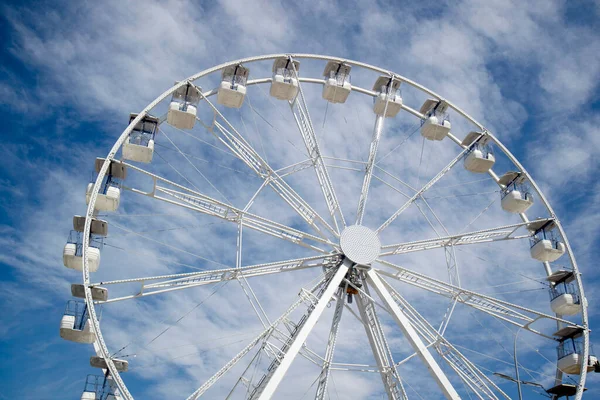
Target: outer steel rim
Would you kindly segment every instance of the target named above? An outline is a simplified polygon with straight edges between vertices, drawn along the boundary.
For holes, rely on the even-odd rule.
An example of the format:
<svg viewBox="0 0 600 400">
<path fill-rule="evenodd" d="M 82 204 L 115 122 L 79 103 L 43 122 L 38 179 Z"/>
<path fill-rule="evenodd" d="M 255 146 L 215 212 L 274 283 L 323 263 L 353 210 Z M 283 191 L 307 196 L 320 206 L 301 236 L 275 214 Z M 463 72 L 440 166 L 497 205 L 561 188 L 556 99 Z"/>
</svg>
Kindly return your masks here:
<svg viewBox="0 0 600 400">
<path fill-rule="evenodd" d="M 94 208 L 101 184 L 112 160 L 136 124 L 143 119 L 150 110 L 167 98 L 176 90 L 188 82 L 192 82 L 202 77 L 220 70 L 226 67 L 242 63 L 249 63 L 274 59 L 281 57 L 303 58 L 317 60 L 342 62 L 390 76 L 423 92 L 439 100 L 444 100 L 448 106 L 467 120 L 489 135 L 492 141 L 528 179 L 550 215 L 555 221 L 564 243 L 573 269 L 582 303 L 581 317 L 582 321 L 584 348 L 581 372 L 576 393 L 575 400 L 580 400 L 582 396 L 587 373 L 585 365 L 589 356 L 589 336 L 587 308 L 587 301 L 585 297 L 580 273 L 572 250 L 565 232 L 553 209 L 532 177 L 510 151 L 490 132 L 472 117 L 452 103 L 433 91 L 405 77 L 388 70 L 360 62 L 337 57 L 309 54 L 280 53 L 260 56 L 250 57 L 224 63 L 195 74 L 173 86 L 164 92 L 142 110 L 134 120 L 130 123 L 117 140 L 107 155 L 95 181 L 86 213 L 86 220 L 83 233 L 83 247 L 82 251 L 83 263 L 83 280 L 85 295 L 85 299 L 93 329 L 96 334 L 98 347 L 123 398 L 129 400 L 133 399 L 110 357 L 110 353 L 104 340 L 92 297 L 90 286 L 89 261 L 87 255 L 87 250 L 89 246 L 91 223 L 94 213 Z M 402 108 L 415 115 L 421 116 L 416 110 Z M 525 214 L 519 214 L 525 223 L 527 219 Z M 497 177 L 491 170 L 490 174 L 497 182 Z M 557 374 L 562 373 L 556 368 Z M 460 142 L 454 142 L 462 147 Z"/>
</svg>

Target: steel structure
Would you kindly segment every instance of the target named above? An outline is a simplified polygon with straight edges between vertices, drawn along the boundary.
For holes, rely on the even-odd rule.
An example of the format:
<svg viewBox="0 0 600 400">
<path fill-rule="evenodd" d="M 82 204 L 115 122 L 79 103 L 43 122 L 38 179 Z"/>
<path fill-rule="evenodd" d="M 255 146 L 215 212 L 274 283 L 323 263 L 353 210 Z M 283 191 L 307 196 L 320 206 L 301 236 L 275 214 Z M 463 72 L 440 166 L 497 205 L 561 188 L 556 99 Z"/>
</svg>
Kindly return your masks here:
<svg viewBox="0 0 600 400">
<path fill-rule="evenodd" d="M 360 62 L 328 56 L 304 54 L 275 54 L 236 60 L 210 68 L 181 81 L 161 94 L 134 118 L 105 157 L 90 193 L 82 237 L 83 283 L 90 323 L 96 337 L 95 347 L 99 356 L 105 358 L 107 371 L 123 399 L 133 398 L 113 361 L 113 354 L 106 343 L 97 310 L 97 306 L 229 281 L 239 281 L 265 329 L 224 366 L 187 398 L 198 399 L 247 355 L 259 353 L 270 360 L 261 378 L 253 380 L 243 376 L 237 382 L 247 385 L 247 398 L 264 400 L 273 396 L 295 358 L 300 355 L 318 365 L 315 399 L 326 399 L 330 377 L 335 370 L 367 370 L 379 373 L 385 394 L 391 399 L 407 399 L 409 392 L 399 367 L 414 356 L 420 359 L 444 398 L 458 399 L 462 390 L 478 398 L 510 398 L 489 375 L 455 347 L 444 333 L 457 303 L 518 328 L 515 335 L 522 329 L 555 342 L 552 332 L 540 330 L 531 325 L 540 320 L 550 320 L 559 327 L 580 330 L 583 346 L 574 399 L 579 400 L 583 393 L 589 354 L 587 306 L 577 264 L 560 221 L 534 180 L 507 148 L 487 129 L 447 99 L 411 80 L 393 72 Z M 373 228 L 363 227 L 364 216 L 376 203 L 368 194 L 374 179 L 394 188 L 385 178 L 403 181 L 378 166 L 378 151 L 385 129 L 387 102 L 383 114 L 376 115 L 367 161 L 355 163 L 364 174 L 354 224 L 347 225 L 327 162 L 334 160 L 324 155 L 311 115 L 306 85 L 323 85 L 322 77 L 302 76 L 295 62 L 306 60 L 334 63 L 380 74 L 428 96 L 468 122 L 479 132 L 476 141 L 484 137 L 515 166 L 528 181 L 547 212 L 546 218 L 529 219 L 525 213 L 519 214 L 522 221 L 489 229 L 457 233 L 448 232 L 423 195 L 472 151 L 473 144 L 465 144 L 453 133 L 448 133 L 446 141 L 457 146 L 454 158 L 420 188 L 405 184 L 402 190 L 395 189 L 406 198 L 382 225 Z M 297 91 L 288 101 L 295 125 L 287 128 L 297 130 L 308 156 L 305 161 L 276 170 L 243 135 L 215 100 L 219 89 L 202 90 L 198 85 L 199 105 L 213 114 L 211 124 L 196 118 L 223 146 L 261 180 L 262 186 L 243 209 L 200 192 L 197 188 L 178 183 L 118 157 L 118 152 L 140 122 L 175 92 L 206 77 L 243 65 L 251 68 L 254 63 L 270 62 L 283 58 L 290 60 L 289 85 L 297 84 Z M 121 190 L 209 216 L 238 227 L 237 261 L 234 267 L 203 271 L 95 282 L 90 272 L 89 254 L 92 223 L 97 216 L 96 202 L 115 162 L 152 181 L 152 187 L 143 189 L 124 181 Z M 455 249 L 478 244 L 527 239 L 521 228 L 544 222 L 553 222 L 562 238 L 582 304 L 579 321 L 511 302 L 461 287 Z M 246 279 L 308 269 L 323 271 L 325 275 L 315 287 L 301 290 L 299 299 L 282 315 L 271 322 Z M 300 246 L 314 255 L 289 260 L 245 266 L 241 263 L 242 230 L 248 229 Z M 365 330 L 375 361 L 375 366 L 334 363 L 336 343 L 342 315 L 350 318 Z M 441 229 L 436 238 L 380 244 L 381 233 L 414 203 L 433 227 L 435 220 Z M 439 328 L 435 328 L 390 282 L 399 281 L 449 299 L 448 309 Z M 391 256 L 437 249 L 444 249 L 450 281 L 440 280 L 390 261 Z M 272 190 L 313 232 L 307 232 L 254 213 L 250 209 L 259 191 Z M 324 197 L 328 216 L 323 216 L 287 182 L 290 175 L 311 167 L 316 173 L 315 191 Z M 305 342 L 330 301 L 336 302 L 324 356 L 305 347 Z M 397 355 L 385 335 L 381 314 L 388 314 L 414 354 L 400 363 L 393 358 Z M 140 284 L 139 293 L 100 300 L 93 297 L 93 288 Z M 248 88 L 272 83 L 271 77 L 259 77 L 220 86 L 238 95 Z M 424 122 L 430 114 L 402 103 L 401 110 Z M 352 92 L 365 96 L 375 97 L 382 94 L 359 86 L 352 86 Z M 487 173 L 503 190 L 506 186 L 491 168 Z M 291 322 L 290 315 L 296 309 L 305 309 L 299 321 Z M 543 270 L 548 276 L 553 273 L 551 265 L 545 261 Z M 356 309 L 346 301 L 346 293 L 354 296 Z M 560 384 L 564 374 L 557 368 L 556 385 Z"/>
</svg>

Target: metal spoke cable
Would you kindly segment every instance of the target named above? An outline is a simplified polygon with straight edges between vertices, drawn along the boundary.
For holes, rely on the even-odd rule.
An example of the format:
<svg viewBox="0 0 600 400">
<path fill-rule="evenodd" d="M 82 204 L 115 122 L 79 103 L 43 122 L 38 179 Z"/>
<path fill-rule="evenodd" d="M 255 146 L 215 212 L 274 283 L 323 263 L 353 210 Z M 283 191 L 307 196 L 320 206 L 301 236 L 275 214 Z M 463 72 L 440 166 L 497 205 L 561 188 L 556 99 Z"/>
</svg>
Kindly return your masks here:
<svg viewBox="0 0 600 400">
<path fill-rule="evenodd" d="M 281 111 L 273 101 L 270 95 L 269 95 L 262 89 L 261 85 L 257 85 L 261 91 L 269 101 L 273 107 L 274 110 L 275 108 L 283 120 L 288 120 L 288 117 L 281 112 Z M 251 107 L 254 112 L 270 126 L 274 129 L 275 132 L 279 134 L 280 137 L 284 136 L 284 134 L 267 120 L 259 113 L 255 109 Z M 310 158 L 306 151 L 296 146 L 291 140 L 286 138 L 286 141 L 292 145 L 295 149 L 307 158 L 311 159 Z"/>
<path fill-rule="evenodd" d="M 230 205 L 232 205 L 232 204 L 226 196 L 214 186 L 212 182 L 203 174 L 179 148 L 163 131 L 163 134 L 169 141 L 186 160 L 201 176 L 216 192 L 220 194 L 225 201 Z"/>
<path fill-rule="evenodd" d="M 206 269 L 183 263 L 176 262 L 166 258 L 159 257 L 153 256 L 152 258 L 160 261 L 164 261 L 164 262 L 181 266 L 193 269 L 200 271 L 206 271 Z M 102 245 L 117 249 L 128 253 L 140 255 L 144 256 L 148 256 L 148 253 L 141 252 L 128 249 L 107 243 L 105 243 Z"/>
<path fill-rule="evenodd" d="M 196 186 L 176 168 L 167 160 L 159 153 L 156 151 L 153 152 L 160 158 L 184 180 L 190 185 L 198 192 L 202 192 Z"/>
<path fill-rule="evenodd" d="M 232 157 L 237 158 L 235 155 L 221 148 L 216 145 L 199 138 L 191 133 L 175 127 L 171 127 L 173 128 L 177 131 L 178 131 L 190 137 L 219 151 Z M 195 119 L 200 122 L 203 126 L 206 129 L 210 131 L 210 127 L 198 118 Z"/>
<path fill-rule="evenodd" d="M 177 324 L 194 311 L 215 294 L 230 281 L 225 281 L 216 286 L 210 294 L 198 303 L 192 308 L 177 319 L 174 323 L 170 325 L 149 341 L 145 346 L 149 346 L 151 344 Z"/>
<path fill-rule="evenodd" d="M 549 365 L 555 366 L 556 363 L 557 362 L 549 359 L 539 351 L 539 349 L 530 344 L 527 340 L 523 340 L 523 338 L 522 337 L 519 343 L 523 343 L 532 350 L 537 353 L 540 357 L 544 359 L 546 363 L 551 364 Z M 507 326 L 504 322 L 500 321 L 503 327 L 514 336 L 517 334 Z M 565 374 L 567 379 L 572 381 L 572 383 L 576 385 L 577 381 L 570 376 Z M 521 362 L 517 363 L 523 368 Z M 563 376 L 564 380 L 565 376 Z"/>
<path fill-rule="evenodd" d="M 237 333 L 233 334 L 224 336 L 214 337 L 197 342 L 182 345 L 172 346 L 165 347 L 157 349 L 152 349 L 156 352 L 166 350 L 171 350 L 180 348 L 184 347 L 195 346 L 203 343 L 212 342 L 235 337 L 250 335 L 250 334 L 254 335 L 259 333 L 263 330 L 254 330 L 249 332 Z M 134 303 L 137 305 L 137 302 Z"/>
<path fill-rule="evenodd" d="M 453 346 L 460 349 L 464 350 L 495 361 L 514 367 L 514 362 L 509 362 L 489 355 L 457 344 L 454 344 Z M 548 378 L 554 379 L 556 376 L 545 374 L 536 370 L 529 369 L 525 367 L 521 366 L 521 370 L 522 369 L 531 373 Z M 484 369 L 489 372 L 494 372 L 486 368 L 473 362 L 477 366 L 482 369 Z M 529 376 L 534 379 L 532 375 Z"/>
<path fill-rule="evenodd" d="M 434 188 L 432 188 L 432 190 L 436 190 L 445 189 L 462 186 L 464 186 L 476 183 L 487 181 L 494 181 L 490 178 L 485 178 L 483 179 L 475 180 L 446 186 L 437 186 Z"/>
<path fill-rule="evenodd" d="M 177 230 L 182 230 L 195 229 L 219 224 L 223 224 L 227 221 L 221 221 L 215 222 L 199 225 L 187 226 L 180 226 L 168 228 L 137 231 L 139 233 L 144 233 L 142 234 L 150 233 L 165 232 Z M 130 234 L 128 231 L 123 233 L 109 234 L 106 239 L 113 239 L 119 236 L 124 236 Z"/>
<path fill-rule="evenodd" d="M 181 216 L 181 214 L 173 213 L 155 213 L 151 214 L 99 214 L 96 216 L 102 218 L 123 217 L 145 217 L 166 216 Z"/>
<path fill-rule="evenodd" d="M 199 355 L 207 353 L 213 350 L 230 346 L 235 344 L 242 343 L 247 341 L 247 339 L 240 340 L 224 344 L 218 345 L 199 351 L 192 353 L 186 354 L 179 356 L 168 358 L 160 357 L 164 359 L 149 365 L 145 365 L 132 368 L 128 369 L 131 371 L 134 370 L 136 371 L 141 369 L 153 367 L 162 363 L 166 361 L 168 362 L 195 355 Z"/>
<path fill-rule="evenodd" d="M 459 234 L 464 232 L 474 223 L 483 215 L 484 215 L 491 206 L 497 201 L 498 197 L 499 196 L 494 196 L 493 200 L 472 220 L 464 227 L 459 231 Z"/>
<path fill-rule="evenodd" d="M 191 309 L 176 320 L 175 323 L 170 325 L 153 338 L 147 343 L 140 346 L 143 348 L 147 348 L 151 344 L 157 339 L 177 324 L 211 297 L 221 288 L 226 285 L 229 281 L 224 281 L 217 285 L 209 295 L 203 299 L 198 303 Z M 132 341 L 124 346 L 115 353 L 113 354 L 117 354 L 119 353 L 133 344 L 139 342 L 142 338 L 137 338 Z M 164 318 L 158 325 L 166 323 L 167 318 Z"/>
<path fill-rule="evenodd" d="M 481 192 L 475 193 L 459 194 L 443 196 L 439 196 L 429 197 L 430 196 L 424 197 L 428 200 L 435 199 L 442 199 L 451 198 L 462 197 L 477 196 L 489 194 L 494 193 L 500 193 L 500 190 L 494 190 L 496 191 Z"/>
<path fill-rule="evenodd" d="M 413 135 L 418 131 L 420 127 L 420 122 L 415 129 L 402 140 L 402 142 L 395 147 L 390 151 L 387 153 L 376 162 L 376 165 L 380 163 L 390 155 L 393 153 L 407 141 Z"/>
<path fill-rule="evenodd" d="M 470 312 L 470 314 L 477 322 L 480 326 L 486 330 L 489 336 L 493 338 L 500 348 L 509 355 L 509 357 L 514 359 L 514 355 L 510 353 L 498 339 L 494 333 L 486 326 L 481 323 L 481 322 L 476 316 L 474 312 Z M 528 375 L 533 379 L 533 376 L 527 371 Z M 514 361 L 513 364 L 514 366 Z"/>
<path fill-rule="evenodd" d="M 113 222 L 112 224 L 117 228 L 141 237 L 148 240 L 164 246 L 172 249 L 173 250 L 181 252 L 214 264 L 227 268 L 229 268 L 229 266 L 221 263 L 201 256 L 183 249 L 176 247 L 153 238 L 147 236 L 132 230 L 128 229 Z"/>
<path fill-rule="evenodd" d="M 417 170 L 417 182 L 416 187 L 420 187 L 420 171 L 422 163 L 424 153 L 425 145 L 425 137 L 423 137 L 422 140 L 421 152 L 420 153 L 419 162 Z"/>
<path fill-rule="evenodd" d="M 233 171 L 234 172 L 242 174 L 249 176 L 254 177 L 254 175 L 247 173 L 249 172 L 239 170 L 225 165 L 223 164 L 216 163 L 212 161 L 201 158 L 191 154 L 190 153 L 182 152 L 182 154 L 183 154 L 194 159 L 202 162 L 209 163 L 214 166 L 216 166 Z M 177 149 L 157 143 L 155 145 L 171 151 L 177 151 Z"/>
<path fill-rule="evenodd" d="M 249 95 L 247 93 L 246 97 L 248 101 L 248 105 L 253 112 L 254 112 L 253 117 L 254 125 L 257 136 L 258 136 L 260 145 L 264 155 L 265 159 L 266 162 L 269 163 L 268 157 L 263 144 L 262 136 L 258 128 L 258 124 L 257 122 L 256 115 L 261 115 L 252 105 L 251 100 Z"/>
<path fill-rule="evenodd" d="M 536 278 L 534 277 L 528 276 L 512 269 L 502 266 L 486 259 L 482 257 L 477 254 L 461 248 L 456 247 L 456 250 L 462 252 L 467 253 L 480 260 L 484 261 L 486 266 L 490 266 L 497 267 L 520 276 L 531 281 L 533 281 L 549 287 L 549 284 L 543 279 Z"/>
</svg>

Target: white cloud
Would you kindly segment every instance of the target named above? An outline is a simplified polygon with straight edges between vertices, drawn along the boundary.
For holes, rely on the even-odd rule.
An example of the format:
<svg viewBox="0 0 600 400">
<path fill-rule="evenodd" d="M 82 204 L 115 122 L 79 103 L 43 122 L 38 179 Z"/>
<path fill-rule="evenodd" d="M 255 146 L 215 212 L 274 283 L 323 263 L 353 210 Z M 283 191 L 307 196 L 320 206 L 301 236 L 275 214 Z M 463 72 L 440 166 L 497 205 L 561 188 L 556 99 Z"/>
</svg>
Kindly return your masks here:
<svg viewBox="0 0 600 400">
<path fill-rule="evenodd" d="M 76 110 L 78 120 L 102 121 L 92 133 L 109 142 L 123 126 L 128 112 L 142 107 L 176 80 L 215 64 L 238 57 L 278 51 L 312 51 L 353 58 L 389 68 L 425 84 L 488 124 L 504 140 L 525 140 L 530 145 L 528 158 L 537 162 L 534 170 L 546 188 L 558 188 L 576 179 L 590 180 L 596 168 L 597 120 L 570 123 L 595 90 L 599 67 L 587 65 L 588 54 L 597 52 L 593 43 L 581 44 L 576 39 L 590 32 L 568 26 L 559 3 L 543 2 L 531 5 L 470 1 L 439 9 L 439 13 L 417 7 L 403 12 L 391 6 L 323 2 L 292 6 L 260 1 L 200 5 L 183 1 L 118 3 L 111 1 L 46 12 L 22 8 L 5 10 L 14 33 L 11 53 L 45 77 L 33 94 L 21 95 L 22 90 L 4 82 L 0 89 L 18 112 L 26 109 L 29 97 L 37 98 L 48 113 L 64 113 L 63 107 Z M 68 283 L 77 275 L 57 267 L 72 213 L 83 211 L 83 177 L 94 156 L 107 152 L 106 142 L 89 148 L 53 143 L 55 156 L 65 161 L 21 162 L 17 168 L 48 171 L 35 189 L 39 204 L 18 229 L 6 228 L 1 248 L 19 247 L 1 259 L 33 284 L 48 287 L 43 296 L 65 295 Z M 151 203 L 155 218 L 127 220 L 112 217 L 108 242 L 135 252 L 104 248 L 100 280 L 187 270 L 177 262 L 207 268 L 211 263 L 116 229 L 116 223 L 202 257 L 231 266 L 235 256 L 234 228 L 206 224 L 212 220 L 189 213 L 165 216 L 174 209 L 124 193 L 122 211 L 139 214 Z M 173 328 L 160 344 L 190 347 L 149 352 L 137 347 L 138 356 L 131 361 L 133 378 L 140 393 L 147 397 L 189 393 L 198 380 L 205 379 L 240 349 L 234 346 L 216 350 L 197 339 L 223 336 L 259 326 L 237 282 L 230 282 L 225 290 Z M 458 252 L 464 285 L 548 312 L 546 293 L 508 294 L 497 284 L 522 278 L 507 277 L 507 268 L 540 277 L 541 267 L 528 259 L 526 243 L 510 243 L 496 247 L 482 245 L 472 249 L 476 255 Z M 139 306 L 106 307 L 103 322 L 110 346 L 118 347 L 135 339 L 144 344 L 210 292 L 210 288 L 140 301 Z M 325 129 L 320 126 L 326 115 L 318 86 L 306 90 L 314 123 L 327 154 L 355 159 L 366 159 L 373 118 L 370 99 L 362 101 L 353 93 L 346 107 L 329 105 Z M 249 88 L 249 98 L 278 129 L 269 128 L 260 118 L 256 122 L 271 165 L 280 167 L 302 159 L 303 147 L 284 103 L 272 106 L 256 88 Z M 166 134 L 182 148 L 210 161 L 195 164 L 234 204 L 243 206 L 260 181 L 216 168 L 214 161 L 239 170 L 244 165 L 170 129 Z M 481 184 L 431 192 L 431 203 L 451 233 L 462 229 L 489 201 L 490 181 Z M 425 163 L 417 169 L 422 142 L 418 133 L 383 164 L 413 184 L 426 182 L 456 154 L 446 141 L 441 144 L 426 143 Z M 271 319 L 283 311 L 316 273 L 311 272 L 251 281 Z M 244 263 L 271 261 L 307 254 L 284 242 L 248 231 L 244 245 Z M 478 348 L 510 361 L 493 340 L 472 333 L 476 324 L 467 313 L 458 313 L 448 332 L 455 343 Z M 384 239 L 398 241 L 435 236 L 417 209 L 412 208 L 390 227 Z M 377 375 L 336 374 L 337 392 L 344 397 L 376 398 L 381 390 Z M 382 223 L 405 199 L 376 181 L 369 200 L 371 224 Z M 527 119 L 552 111 L 563 98 L 569 99 L 562 111 L 566 128 L 556 135 L 553 128 L 538 132 L 533 140 L 519 133 Z M 348 220 L 352 221 L 362 176 L 361 172 L 331 170 Z M 355 322 L 338 342 L 339 358 L 372 364 L 364 336 Z M 269 192 L 260 195 L 251 211 L 308 230 L 278 197 Z M 439 278 L 447 279 L 442 251 L 394 258 L 395 262 Z M 448 301 L 403 284 L 402 291 L 436 325 Z M 327 214 L 320 191 L 315 190 L 313 170 L 305 170 L 288 180 L 323 215 Z M 379 154 L 383 155 L 396 146 L 415 120 L 404 114 L 387 122 Z M 207 194 L 220 198 L 181 156 L 157 146 L 157 151 Z M 288 390 L 303 394 L 318 374 L 316 366 L 300 362 L 293 366 Z M 510 219 L 496 205 L 470 228 L 495 226 Z M 309 345 L 322 355 L 331 311 L 322 318 Z M 398 358 L 411 352 L 387 320 L 385 328 Z M 450 186 L 475 179 L 459 166 L 438 185 Z M 404 373 L 420 391 L 430 383 L 429 377 L 414 376 L 421 364 L 412 362 Z M 183 181 L 157 156 L 149 168 L 179 182 Z M 302 75 L 321 76 L 322 62 L 302 61 Z M 258 142 L 252 111 L 244 105 L 243 115 L 254 144 Z M 405 102 L 417 109 L 424 96 L 404 87 Z M 353 81 L 369 88 L 375 76 L 354 70 Z M 533 367 L 548 368 L 531 350 L 524 350 L 524 359 Z M 511 86 L 521 68 L 532 78 L 525 88 Z M 14 199 L 27 190 L 2 179 L 1 184 Z M 469 126 L 453 116 L 453 131 L 462 138 Z M 496 322 L 498 340 L 509 342 L 513 337 Z M 80 128 L 63 115 L 62 132 Z M 592 226 L 582 236 L 593 242 L 598 237 Z M 508 72 L 496 70 L 499 62 L 516 65 Z M 251 71 L 268 76 L 270 64 Z M 198 127 L 193 133 L 212 142 L 205 131 Z M 227 117 L 239 122 L 241 115 L 229 110 Z M 132 173 L 127 185 L 143 184 Z M 515 283 L 514 290 L 529 289 L 531 284 Z M 189 227 L 185 229 L 155 232 L 162 227 Z M 208 353 L 172 360 L 195 351 Z M 214 79 L 201 83 L 205 89 L 216 83 Z M 539 89 L 552 98 L 540 101 Z M 505 167 L 509 162 L 499 157 L 498 165 Z M 577 142 L 580 146 L 566 147 L 564 142 Z M 546 354 L 552 354 L 552 347 L 544 343 Z M 445 197 L 472 193 L 473 197 Z M 578 170 L 580 162 L 587 166 L 585 172 Z M 484 357 L 478 362 L 495 366 Z M 19 176 L 13 167 L 7 176 Z M 159 134 L 158 143 L 169 145 Z"/>
</svg>

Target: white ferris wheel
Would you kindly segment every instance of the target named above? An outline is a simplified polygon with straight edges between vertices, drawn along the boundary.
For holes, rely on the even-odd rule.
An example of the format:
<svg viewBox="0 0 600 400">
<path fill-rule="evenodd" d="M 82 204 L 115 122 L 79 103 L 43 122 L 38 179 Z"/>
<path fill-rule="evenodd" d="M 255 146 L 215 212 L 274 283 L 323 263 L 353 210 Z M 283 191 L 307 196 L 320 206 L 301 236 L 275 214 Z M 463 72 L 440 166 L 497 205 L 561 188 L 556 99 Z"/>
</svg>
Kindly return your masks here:
<svg viewBox="0 0 600 400">
<path fill-rule="evenodd" d="M 561 224 L 535 181 L 495 135 L 447 99 L 402 75 L 364 63 L 328 56 L 301 54 L 277 54 L 242 59 L 215 66 L 174 84 L 131 119 L 108 154 L 95 162 L 95 177 L 86 189 L 87 213 L 73 218 L 74 228 L 62 253 L 65 267 L 83 272 L 83 284 L 75 284 L 60 326 L 61 338 L 94 346 L 90 364 L 104 372 L 88 376 L 81 400 L 131 398 L 134 385 L 122 377 L 126 371 L 154 364 L 144 361 L 145 354 L 157 363 L 174 367 L 173 358 L 186 357 L 173 348 L 192 346 L 192 359 L 203 359 L 184 371 L 197 371 L 186 398 L 339 398 L 348 382 L 356 382 L 355 398 L 437 398 L 506 399 L 537 391 L 551 398 L 582 398 L 587 373 L 600 370 L 589 344 L 587 309 L 580 273 Z M 222 319 L 244 338 L 228 347 L 210 334 L 218 334 L 220 312 L 239 317 Z M 205 320 L 212 328 L 180 328 L 212 299 Z M 379 391 L 359 395 L 362 380 L 378 383 Z M 172 346 L 165 357 L 153 345 L 159 341 Z M 205 339 L 202 345 L 190 343 L 190 338 Z M 257 328 L 243 334 L 244 325 Z M 299 362 L 305 369 L 292 373 Z M 298 390 L 305 378 L 308 386 Z"/>
</svg>

